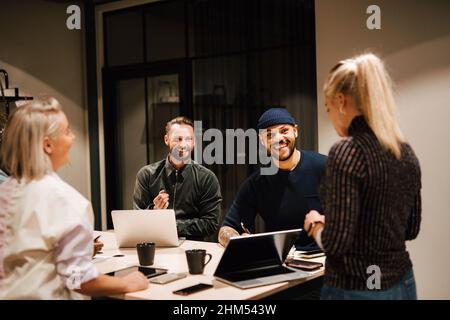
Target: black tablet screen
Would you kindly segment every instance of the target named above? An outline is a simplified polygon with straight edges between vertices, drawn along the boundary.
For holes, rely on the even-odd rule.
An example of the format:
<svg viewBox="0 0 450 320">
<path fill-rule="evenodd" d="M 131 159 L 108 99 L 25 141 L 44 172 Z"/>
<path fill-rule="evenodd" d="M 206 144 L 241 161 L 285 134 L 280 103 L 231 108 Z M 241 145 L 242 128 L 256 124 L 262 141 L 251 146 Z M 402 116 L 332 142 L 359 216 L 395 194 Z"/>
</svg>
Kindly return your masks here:
<svg viewBox="0 0 450 320">
<path fill-rule="evenodd" d="M 139 271 L 143 273 L 147 278 L 149 278 L 166 273 L 167 273 L 167 269 L 157 268 L 148 267 L 136 266 L 132 266 L 134 267 L 130 267 L 112 272 L 107 275 L 123 277 L 135 271 Z"/>
</svg>

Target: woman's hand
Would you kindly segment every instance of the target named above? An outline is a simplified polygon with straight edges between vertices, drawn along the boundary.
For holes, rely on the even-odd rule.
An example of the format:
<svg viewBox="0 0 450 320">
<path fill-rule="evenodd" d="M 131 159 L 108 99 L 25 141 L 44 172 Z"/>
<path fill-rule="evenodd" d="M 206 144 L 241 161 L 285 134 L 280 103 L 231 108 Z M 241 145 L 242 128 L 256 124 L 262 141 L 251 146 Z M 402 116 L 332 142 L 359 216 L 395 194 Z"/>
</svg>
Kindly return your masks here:
<svg viewBox="0 0 450 320">
<path fill-rule="evenodd" d="M 100 252 L 104 245 L 101 241 L 97 240 L 94 242 L 94 246 L 93 255 L 94 256 L 99 252 Z"/>
<path fill-rule="evenodd" d="M 144 274 L 138 271 L 133 272 L 127 275 L 122 278 L 124 282 L 126 285 L 125 292 L 133 292 L 142 290 L 146 289 L 149 285 L 149 281 L 148 280 L 144 275 Z"/>
<path fill-rule="evenodd" d="M 319 212 L 315 210 L 311 210 L 305 217 L 304 226 L 304 231 L 305 229 L 308 233 L 312 230 L 309 230 L 310 227 L 312 223 L 320 221 L 321 222 L 324 224 L 325 224 L 325 216 L 320 214 Z"/>
</svg>

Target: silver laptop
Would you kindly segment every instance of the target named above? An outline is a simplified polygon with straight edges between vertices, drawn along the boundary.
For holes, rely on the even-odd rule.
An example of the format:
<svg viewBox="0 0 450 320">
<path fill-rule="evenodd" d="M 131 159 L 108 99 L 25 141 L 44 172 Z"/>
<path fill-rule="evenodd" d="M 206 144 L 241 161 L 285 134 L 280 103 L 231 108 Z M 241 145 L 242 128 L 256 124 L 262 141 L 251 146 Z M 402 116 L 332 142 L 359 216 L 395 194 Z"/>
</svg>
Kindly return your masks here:
<svg viewBox="0 0 450 320">
<path fill-rule="evenodd" d="M 175 213 L 173 209 L 168 209 L 164 210 L 116 210 L 112 211 L 112 218 L 118 246 L 121 247 L 136 247 L 136 243 L 147 242 L 153 242 L 160 247 L 168 247 L 179 246 L 182 240 L 179 240 L 177 232 Z"/>
<path fill-rule="evenodd" d="M 231 238 L 225 250 L 214 274 L 214 277 L 221 281 L 243 289 L 266 285 L 309 277 L 310 273 L 300 270 L 288 267 L 283 264 L 285 259 L 293 245 L 299 236 L 302 229 L 294 229 L 283 231 L 273 232 L 257 234 L 244 237 L 235 237 Z"/>
</svg>

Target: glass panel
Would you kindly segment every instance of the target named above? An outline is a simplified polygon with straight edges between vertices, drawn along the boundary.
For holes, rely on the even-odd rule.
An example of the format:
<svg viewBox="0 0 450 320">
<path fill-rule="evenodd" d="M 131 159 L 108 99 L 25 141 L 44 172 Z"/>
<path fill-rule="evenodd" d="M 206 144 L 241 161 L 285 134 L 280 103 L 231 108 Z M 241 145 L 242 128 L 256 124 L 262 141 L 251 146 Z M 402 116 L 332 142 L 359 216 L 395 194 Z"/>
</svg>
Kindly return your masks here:
<svg viewBox="0 0 450 320">
<path fill-rule="evenodd" d="M 296 143 L 302 148 L 313 151 L 316 147 L 316 137 L 317 121 L 311 121 L 316 118 L 315 83 L 314 78 L 315 66 L 307 63 L 313 59 L 309 54 L 309 50 L 304 50 L 299 47 L 285 48 L 265 51 L 257 53 L 251 54 L 249 69 L 250 82 L 255 93 L 255 100 L 256 104 L 262 107 L 261 113 L 271 106 L 279 106 L 287 108 L 297 121 L 299 126 L 299 138 Z"/>
<path fill-rule="evenodd" d="M 148 158 L 150 163 L 158 161 L 166 157 L 168 152 L 166 145 L 164 144 L 165 126 L 168 121 L 175 117 L 180 115 L 179 79 L 177 74 L 149 77 L 147 82 L 149 113 L 148 111 L 149 134 L 149 151 Z"/>
<path fill-rule="evenodd" d="M 191 30 L 189 36 L 190 55 L 194 57 L 199 56 L 213 54 L 220 54 L 228 52 L 235 52 L 244 50 L 247 46 L 247 26 L 250 22 L 247 20 L 252 18 L 248 13 L 250 7 L 248 2 L 252 3 L 254 0 L 249 1 L 235 0 L 219 0 L 215 1 L 193 1 L 189 11 L 189 23 Z"/>
<path fill-rule="evenodd" d="M 260 39 L 258 46 L 264 48 L 303 42 L 304 38 L 303 36 L 306 24 L 305 23 L 310 21 L 306 14 L 305 5 L 307 5 L 305 1 L 293 0 L 259 0 L 257 3 L 259 15 L 257 19 L 259 23 L 259 27 L 254 30 L 258 33 L 250 35 L 250 38 L 259 37 Z"/>
<path fill-rule="evenodd" d="M 119 185 L 117 189 L 122 191 L 116 196 L 121 197 L 117 203 L 121 209 L 132 209 L 132 199 L 134 188 L 136 175 L 139 169 L 145 165 L 147 160 L 146 154 L 147 150 L 146 144 L 145 121 L 145 82 L 143 78 L 139 79 L 121 80 L 117 82 L 117 135 L 118 139 L 117 144 L 117 152 L 118 160 L 117 171 Z"/>
<path fill-rule="evenodd" d="M 106 29 L 105 31 L 107 60 L 108 66 L 124 65 L 128 64 L 141 63 L 143 62 L 143 26 L 142 11 L 127 11 L 106 15 L 104 16 Z"/>
<path fill-rule="evenodd" d="M 170 2 L 154 5 L 147 9 L 145 14 L 146 24 L 146 37 L 147 59 L 149 62 L 161 60 L 167 60 L 177 58 L 181 58 L 185 56 L 185 20 L 184 9 L 185 5 L 183 1 L 179 1 L 175 2 Z"/>
<path fill-rule="evenodd" d="M 202 129 L 216 128 L 222 131 L 222 136 L 225 137 L 225 129 L 236 129 L 240 128 L 245 130 L 252 126 L 253 119 L 257 114 L 253 108 L 252 102 L 249 98 L 247 86 L 247 60 L 245 55 L 234 55 L 230 56 L 195 60 L 193 66 L 194 102 L 193 115 L 195 120 L 202 120 Z M 202 163 L 215 173 L 220 183 L 223 200 L 221 222 L 236 194 L 238 188 L 248 175 L 249 171 L 249 165 L 237 165 L 215 164 L 210 165 Z M 224 146 L 222 162 L 226 163 Z M 205 142 L 203 146 L 203 152 L 209 143 Z M 237 150 L 235 144 L 235 160 Z"/>
<path fill-rule="evenodd" d="M 194 57 L 213 54 L 233 53 L 242 51 L 275 47 L 283 45 L 302 43 L 306 41 L 313 44 L 314 38 L 314 32 L 304 32 L 314 26 L 313 2 L 309 1 L 291 0 L 217 0 L 215 1 L 194 1 L 189 8 L 189 37 L 190 55 Z"/>
</svg>

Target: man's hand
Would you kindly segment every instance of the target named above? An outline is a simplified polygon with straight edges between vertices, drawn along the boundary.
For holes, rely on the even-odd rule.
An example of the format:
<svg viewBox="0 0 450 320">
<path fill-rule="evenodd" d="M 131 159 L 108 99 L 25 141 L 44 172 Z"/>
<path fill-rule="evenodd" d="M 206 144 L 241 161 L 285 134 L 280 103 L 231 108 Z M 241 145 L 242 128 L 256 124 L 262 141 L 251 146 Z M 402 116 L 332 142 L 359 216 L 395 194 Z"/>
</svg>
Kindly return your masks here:
<svg viewBox="0 0 450 320">
<path fill-rule="evenodd" d="M 225 247 L 227 246 L 229 241 L 231 237 L 239 236 L 240 234 L 236 230 L 232 228 L 227 226 L 224 226 L 220 228 L 218 238 L 220 244 Z"/>
<path fill-rule="evenodd" d="M 156 196 L 154 200 L 153 199 L 154 209 L 167 209 L 169 205 L 169 196 L 164 189 L 160 191 L 157 197 Z"/>
</svg>

